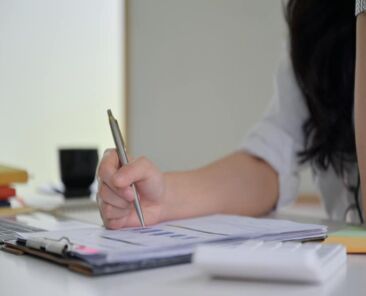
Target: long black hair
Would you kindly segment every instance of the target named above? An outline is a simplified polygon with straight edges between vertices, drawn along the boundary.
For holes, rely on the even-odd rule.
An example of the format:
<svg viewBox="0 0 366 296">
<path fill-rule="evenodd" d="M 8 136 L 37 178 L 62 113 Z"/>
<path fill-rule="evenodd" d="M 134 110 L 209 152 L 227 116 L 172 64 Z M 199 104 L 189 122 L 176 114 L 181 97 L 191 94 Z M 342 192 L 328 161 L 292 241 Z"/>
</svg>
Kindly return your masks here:
<svg viewBox="0 0 366 296">
<path fill-rule="evenodd" d="M 333 167 L 338 174 L 343 174 L 346 163 L 351 163 L 356 161 L 355 139 L 353 117 L 354 87 L 356 25 L 354 13 L 354 0 L 289 0 L 285 9 L 286 17 L 289 29 L 290 45 L 290 55 L 296 79 L 301 90 L 309 110 L 309 118 L 303 123 L 303 130 L 305 138 L 305 149 L 299 152 L 300 163 L 309 161 L 314 165 L 322 169 Z"/>
</svg>

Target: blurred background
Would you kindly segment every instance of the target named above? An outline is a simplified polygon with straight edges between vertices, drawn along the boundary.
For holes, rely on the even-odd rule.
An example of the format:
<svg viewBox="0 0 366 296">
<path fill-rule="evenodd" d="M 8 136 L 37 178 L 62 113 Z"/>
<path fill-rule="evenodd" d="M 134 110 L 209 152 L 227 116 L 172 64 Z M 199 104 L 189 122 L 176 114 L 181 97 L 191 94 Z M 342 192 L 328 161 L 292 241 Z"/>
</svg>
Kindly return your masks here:
<svg viewBox="0 0 366 296">
<path fill-rule="evenodd" d="M 59 180 L 58 148 L 74 147 L 78 148 L 97 147 L 100 153 L 107 147 L 113 144 L 106 113 L 107 108 L 111 108 L 120 119 L 124 113 L 124 2 L 119 0 L 67 0 L 63 1 L 49 0 L 0 0 L 0 129 L 1 144 L 0 149 L 0 163 L 7 164 L 27 169 L 31 176 L 29 184 L 25 189 L 38 186 L 46 182 Z"/>
<path fill-rule="evenodd" d="M 126 135 L 130 154 L 134 156 L 147 155 L 163 170 L 188 169 L 203 165 L 238 148 L 249 130 L 260 118 L 272 96 L 274 73 L 280 57 L 284 53 L 287 34 L 282 0 L 265 1 L 247 0 L 83 0 L 0 0 L 0 163 L 26 168 L 32 176 L 27 188 L 35 188 L 40 184 L 59 180 L 58 149 L 68 147 L 97 147 L 101 156 L 103 149 L 113 146 L 105 109 L 112 108 Z M 304 170 L 300 193 L 311 194 L 315 192 L 309 172 Z"/>
</svg>

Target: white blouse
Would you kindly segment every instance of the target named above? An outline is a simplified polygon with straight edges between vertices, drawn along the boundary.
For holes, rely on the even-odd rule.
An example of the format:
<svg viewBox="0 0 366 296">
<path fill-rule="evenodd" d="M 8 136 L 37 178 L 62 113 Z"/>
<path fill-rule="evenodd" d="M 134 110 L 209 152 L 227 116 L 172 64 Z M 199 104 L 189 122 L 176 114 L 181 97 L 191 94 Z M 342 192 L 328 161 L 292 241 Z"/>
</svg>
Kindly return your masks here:
<svg viewBox="0 0 366 296">
<path fill-rule="evenodd" d="M 272 166 L 279 176 L 279 196 L 277 207 L 281 207 L 290 203 L 295 200 L 298 194 L 299 181 L 299 171 L 304 167 L 299 162 L 297 153 L 304 149 L 305 140 L 302 126 L 309 114 L 302 94 L 295 79 L 288 53 L 281 61 L 276 74 L 274 86 L 275 86 L 274 93 L 270 106 L 262 119 L 250 132 L 241 148 L 253 155 L 262 159 Z M 355 200 L 355 194 L 348 189 L 348 185 L 356 186 L 357 182 L 357 171 L 355 166 L 349 168 L 344 180 L 336 175 L 333 169 L 323 170 L 312 168 L 314 179 L 322 195 L 325 207 L 330 219 L 359 223 L 359 217 L 354 208 Z M 362 199 L 359 195 L 360 204 Z"/>
</svg>

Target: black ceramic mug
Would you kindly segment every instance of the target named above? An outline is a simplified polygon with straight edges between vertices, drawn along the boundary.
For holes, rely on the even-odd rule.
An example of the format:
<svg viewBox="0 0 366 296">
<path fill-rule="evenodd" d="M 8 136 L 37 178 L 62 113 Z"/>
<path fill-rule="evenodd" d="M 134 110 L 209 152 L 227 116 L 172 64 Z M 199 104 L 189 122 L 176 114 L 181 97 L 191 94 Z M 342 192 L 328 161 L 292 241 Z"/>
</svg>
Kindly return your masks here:
<svg viewBox="0 0 366 296">
<path fill-rule="evenodd" d="M 93 182 L 95 178 L 96 170 L 98 162 L 98 153 L 97 149 L 63 149 L 59 149 L 59 161 L 60 167 L 61 179 L 65 187 L 64 195 L 68 198 L 71 197 L 87 197 L 91 195 L 90 187 Z"/>
</svg>

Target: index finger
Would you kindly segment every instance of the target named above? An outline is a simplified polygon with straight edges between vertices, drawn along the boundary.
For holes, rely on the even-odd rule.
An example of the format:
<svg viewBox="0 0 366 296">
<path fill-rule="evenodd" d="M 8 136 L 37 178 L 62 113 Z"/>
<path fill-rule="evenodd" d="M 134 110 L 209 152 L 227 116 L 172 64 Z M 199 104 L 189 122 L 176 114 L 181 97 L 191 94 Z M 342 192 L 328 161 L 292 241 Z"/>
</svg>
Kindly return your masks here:
<svg viewBox="0 0 366 296">
<path fill-rule="evenodd" d="M 115 149 L 107 149 L 104 153 L 98 169 L 98 178 L 101 182 L 106 183 L 109 187 L 114 187 L 111 181 L 112 177 L 120 167 L 120 162 L 117 154 Z"/>
</svg>

